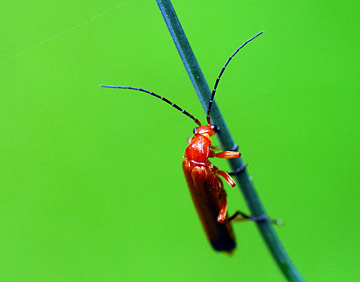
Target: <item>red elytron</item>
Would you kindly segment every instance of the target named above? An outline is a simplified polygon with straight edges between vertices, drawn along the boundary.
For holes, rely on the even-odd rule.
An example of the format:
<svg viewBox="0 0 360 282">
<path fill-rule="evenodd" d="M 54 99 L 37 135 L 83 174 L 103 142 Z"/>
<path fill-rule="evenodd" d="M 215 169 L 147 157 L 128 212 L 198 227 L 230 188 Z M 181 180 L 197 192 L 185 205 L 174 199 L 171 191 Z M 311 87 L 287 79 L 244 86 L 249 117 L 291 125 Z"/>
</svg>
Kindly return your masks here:
<svg viewBox="0 0 360 282">
<path fill-rule="evenodd" d="M 255 219 L 237 211 L 232 217 L 228 217 L 226 194 L 221 180 L 219 176 L 223 177 L 230 186 L 234 187 L 236 184 L 229 174 L 216 168 L 208 159 L 214 157 L 222 158 L 226 159 L 237 158 L 241 156 L 240 152 L 230 151 L 215 153 L 214 148 L 211 143 L 211 138 L 218 130 L 216 126 L 211 124 L 210 119 L 210 112 L 218 83 L 226 67 L 237 52 L 249 42 L 261 34 L 260 32 L 241 45 L 229 58 L 222 69 L 216 81 L 209 103 L 207 111 L 207 121 L 208 125 L 201 125 L 200 121 L 189 113 L 167 99 L 145 89 L 128 86 L 122 86 L 100 85 L 103 87 L 136 90 L 152 95 L 164 101 L 194 120 L 200 126 L 194 129 L 194 135 L 191 139 L 185 151 L 183 165 L 183 169 L 188 186 L 195 206 L 207 236 L 211 244 L 215 250 L 220 251 L 231 252 L 236 246 L 235 240 L 231 224 L 231 220 L 240 215 L 244 219 Z"/>
<path fill-rule="evenodd" d="M 216 153 L 212 150 L 210 137 L 216 133 L 214 129 L 210 124 L 205 126 L 201 126 L 196 129 L 190 143 L 186 149 L 184 158 L 183 167 L 184 172 L 187 183 L 195 206 L 208 238 L 214 249 L 220 251 L 230 251 L 234 249 L 236 245 L 231 224 L 230 222 L 223 222 L 228 218 L 227 211 L 227 206 L 226 193 L 223 188 L 223 184 L 218 175 L 222 176 L 233 188 L 235 186 L 235 182 L 226 172 L 218 170 L 209 160 L 210 157 L 229 158 L 236 158 L 242 155 L 238 152 L 226 152 Z"/>
</svg>

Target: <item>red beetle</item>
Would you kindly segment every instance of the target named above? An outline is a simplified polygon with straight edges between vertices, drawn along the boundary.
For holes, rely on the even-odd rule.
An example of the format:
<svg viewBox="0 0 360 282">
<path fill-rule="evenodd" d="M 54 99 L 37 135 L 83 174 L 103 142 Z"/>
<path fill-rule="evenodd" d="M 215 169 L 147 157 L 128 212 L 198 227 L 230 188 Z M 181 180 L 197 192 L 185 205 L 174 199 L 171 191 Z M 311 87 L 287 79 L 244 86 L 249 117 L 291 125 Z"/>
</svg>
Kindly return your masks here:
<svg viewBox="0 0 360 282">
<path fill-rule="evenodd" d="M 236 158 L 242 155 L 238 152 L 227 152 L 215 153 L 212 149 L 210 137 L 215 134 L 215 129 L 213 125 L 207 125 L 196 128 L 195 133 L 186 149 L 184 158 L 183 167 L 186 180 L 195 206 L 209 240 L 215 250 L 222 251 L 230 251 L 234 249 L 236 245 L 230 221 L 226 223 L 224 221 L 228 219 L 226 193 L 219 175 L 223 177 L 228 182 L 230 186 L 235 187 L 235 182 L 226 172 L 218 170 L 209 160 L 209 157 L 230 158 Z"/>
<path fill-rule="evenodd" d="M 210 122 L 210 111 L 218 83 L 226 67 L 237 52 L 249 42 L 261 34 L 260 32 L 241 45 L 229 58 L 222 69 L 216 81 L 209 103 L 207 111 L 207 125 L 201 125 L 200 121 L 192 115 L 167 99 L 145 89 L 127 86 L 121 86 L 101 85 L 102 87 L 126 89 L 141 91 L 156 97 L 164 101 L 194 120 L 200 126 L 194 129 L 194 135 L 190 140 L 185 152 L 183 164 L 183 169 L 188 186 L 195 206 L 207 236 L 211 244 L 215 250 L 220 251 L 231 252 L 236 246 L 235 240 L 231 224 L 232 220 L 239 216 L 238 220 L 243 220 L 250 219 L 255 221 L 266 220 L 266 216 L 254 218 L 246 215 L 239 211 L 229 218 L 227 211 L 227 205 L 226 194 L 221 180 L 219 176 L 223 177 L 229 185 L 233 187 L 236 185 L 234 181 L 228 173 L 217 169 L 208 159 L 214 157 L 228 159 L 241 157 L 241 153 L 234 151 L 228 151 L 215 153 L 214 148 L 211 143 L 211 137 L 218 131 L 217 127 Z M 236 173 L 241 173 L 241 169 Z"/>
</svg>

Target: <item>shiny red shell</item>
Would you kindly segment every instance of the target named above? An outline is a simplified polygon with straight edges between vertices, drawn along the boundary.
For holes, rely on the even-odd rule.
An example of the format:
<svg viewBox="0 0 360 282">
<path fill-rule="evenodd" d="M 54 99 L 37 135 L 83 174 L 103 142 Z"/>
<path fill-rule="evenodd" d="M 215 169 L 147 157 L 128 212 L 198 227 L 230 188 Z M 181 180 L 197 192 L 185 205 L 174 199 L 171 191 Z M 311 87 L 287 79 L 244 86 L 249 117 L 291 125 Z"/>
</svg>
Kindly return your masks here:
<svg viewBox="0 0 360 282">
<path fill-rule="evenodd" d="M 231 224 L 229 223 L 220 223 L 219 219 L 221 212 L 219 211 L 225 209 L 223 221 L 228 217 L 226 210 L 227 206 L 226 199 L 226 193 L 223 187 L 222 181 L 217 174 L 219 171 L 207 158 L 216 156 L 214 152 L 211 148 L 211 141 L 210 137 L 216 134 L 210 125 L 198 127 L 185 152 L 183 164 L 183 170 L 192 198 L 194 204 L 201 221 L 206 234 L 213 248 L 218 251 L 231 252 L 236 246 L 235 240 Z"/>
</svg>

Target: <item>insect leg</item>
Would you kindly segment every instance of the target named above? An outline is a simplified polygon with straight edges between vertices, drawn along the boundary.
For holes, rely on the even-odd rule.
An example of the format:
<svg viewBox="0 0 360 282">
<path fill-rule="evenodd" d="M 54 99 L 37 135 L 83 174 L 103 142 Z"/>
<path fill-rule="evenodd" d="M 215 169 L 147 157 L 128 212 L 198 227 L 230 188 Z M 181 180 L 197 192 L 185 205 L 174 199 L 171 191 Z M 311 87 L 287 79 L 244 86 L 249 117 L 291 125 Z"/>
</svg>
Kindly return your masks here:
<svg viewBox="0 0 360 282">
<path fill-rule="evenodd" d="M 219 158 L 228 159 L 239 158 L 241 155 L 241 153 L 232 151 L 226 151 L 218 153 L 217 154 L 216 152 L 215 157 Z"/>
<path fill-rule="evenodd" d="M 232 178 L 229 174 L 223 171 L 219 170 L 217 170 L 216 173 L 224 178 L 227 183 L 232 187 L 234 187 L 236 184 Z"/>
<path fill-rule="evenodd" d="M 223 199 L 223 201 L 221 205 L 220 210 L 218 215 L 217 220 L 219 223 L 223 223 L 226 219 L 227 213 L 227 200 L 225 199 Z"/>
<path fill-rule="evenodd" d="M 236 211 L 233 215 L 222 222 L 223 223 L 228 223 L 234 221 L 234 222 L 245 221 L 250 220 L 256 222 L 266 221 L 270 221 L 272 224 L 281 225 L 282 225 L 282 221 L 277 219 L 274 220 L 269 218 L 267 215 L 263 215 L 256 217 L 247 215 L 244 213 L 240 211 Z"/>
</svg>

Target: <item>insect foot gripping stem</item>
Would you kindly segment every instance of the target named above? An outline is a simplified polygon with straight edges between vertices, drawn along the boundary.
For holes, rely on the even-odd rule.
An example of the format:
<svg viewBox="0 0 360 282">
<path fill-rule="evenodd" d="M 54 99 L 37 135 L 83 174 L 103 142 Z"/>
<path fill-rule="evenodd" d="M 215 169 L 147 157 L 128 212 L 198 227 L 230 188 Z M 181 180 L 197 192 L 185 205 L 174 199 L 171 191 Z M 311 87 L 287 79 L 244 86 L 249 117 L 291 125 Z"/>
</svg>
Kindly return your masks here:
<svg viewBox="0 0 360 282">
<path fill-rule="evenodd" d="M 222 222 L 222 223 L 237 222 L 250 220 L 256 222 L 260 222 L 269 221 L 273 224 L 277 225 L 282 226 L 283 224 L 282 220 L 276 219 L 271 219 L 267 216 L 269 215 L 263 215 L 255 217 L 254 216 L 250 216 L 240 211 L 236 211 L 233 215 Z"/>
</svg>

